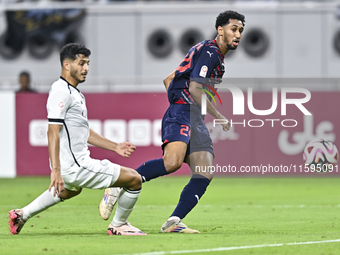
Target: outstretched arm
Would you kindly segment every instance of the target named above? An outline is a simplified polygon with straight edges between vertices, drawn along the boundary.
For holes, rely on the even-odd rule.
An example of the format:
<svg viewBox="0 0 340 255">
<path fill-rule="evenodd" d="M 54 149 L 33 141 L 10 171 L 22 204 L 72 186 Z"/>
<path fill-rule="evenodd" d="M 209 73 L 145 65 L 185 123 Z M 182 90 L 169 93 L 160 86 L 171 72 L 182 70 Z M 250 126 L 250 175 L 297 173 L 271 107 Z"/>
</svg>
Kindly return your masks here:
<svg viewBox="0 0 340 255">
<path fill-rule="evenodd" d="M 118 144 L 102 136 L 91 129 L 90 130 L 90 134 L 88 139 L 88 143 L 97 147 L 116 152 L 119 155 L 128 158 L 133 153 L 136 148 L 133 144 L 129 142 L 125 142 L 121 143 Z"/>
<path fill-rule="evenodd" d="M 53 186 L 54 188 L 54 192 L 53 196 L 54 196 L 58 193 L 59 194 L 63 192 L 65 188 L 64 187 L 64 181 L 61 175 L 60 168 L 59 150 L 60 146 L 60 140 L 59 133 L 62 127 L 62 125 L 54 124 L 49 124 L 48 127 L 48 142 L 49 156 L 52 170 L 51 171 L 51 182 L 49 188 L 50 191 Z"/>
<path fill-rule="evenodd" d="M 163 81 L 164 87 L 165 85 L 166 90 L 168 90 L 168 88 L 171 82 L 175 76 L 175 72 L 174 70 L 171 74 L 166 77 Z"/>
<path fill-rule="evenodd" d="M 221 122 L 220 122 L 222 126 L 224 131 L 226 131 L 230 129 L 230 122 L 224 120 L 227 120 L 213 105 L 207 98 L 207 112 L 211 115 L 217 120 L 221 120 Z M 202 101 L 202 94 L 204 94 L 204 91 L 198 88 L 203 88 L 202 84 L 192 81 L 190 82 L 189 91 L 191 96 L 195 101 L 197 104 L 201 105 Z"/>
</svg>

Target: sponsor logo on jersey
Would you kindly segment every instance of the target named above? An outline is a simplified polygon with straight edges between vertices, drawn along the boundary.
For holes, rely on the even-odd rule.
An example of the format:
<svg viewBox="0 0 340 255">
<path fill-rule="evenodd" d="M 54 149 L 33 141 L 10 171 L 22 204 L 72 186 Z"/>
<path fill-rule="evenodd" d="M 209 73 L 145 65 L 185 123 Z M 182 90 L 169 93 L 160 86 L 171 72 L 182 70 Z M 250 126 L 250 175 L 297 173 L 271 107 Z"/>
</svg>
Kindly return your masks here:
<svg viewBox="0 0 340 255">
<path fill-rule="evenodd" d="M 200 76 L 205 78 L 207 74 L 208 68 L 206 65 L 203 65 L 201 68 L 199 75 Z"/>
</svg>

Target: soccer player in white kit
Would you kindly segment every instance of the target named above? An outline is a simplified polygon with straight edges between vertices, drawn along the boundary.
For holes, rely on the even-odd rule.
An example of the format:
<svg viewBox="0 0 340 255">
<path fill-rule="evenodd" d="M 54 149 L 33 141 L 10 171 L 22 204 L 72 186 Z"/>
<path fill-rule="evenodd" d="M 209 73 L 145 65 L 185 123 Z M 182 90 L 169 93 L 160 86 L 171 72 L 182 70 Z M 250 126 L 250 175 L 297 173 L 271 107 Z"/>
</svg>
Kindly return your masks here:
<svg viewBox="0 0 340 255">
<path fill-rule="evenodd" d="M 105 189 L 109 187 L 122 187 L 118 197 L 118 206 L 114 217 L 107 230 L 109 235 L 145 235 L 147 234 L 127 223 L 127 219 L 132 211 L 140 193 L 142 181 L 140 175 L 133 169 L 115 164 L 107 160 L 97 160 L 91 158 L 88 148 L 88 143 L 101 148 L 113 151 L 124 157 L 129 157 L 135 149 L 134 145 L 128 142 L 118 144 L 103 137 L 90 129 L 87 117 L 87 110 L 84 96 L 77 88 L 78 84 L 84 82 L 89 70 L 89 58 L 91 51 L 82 45 L 73 43 L 65 45 L 61 50 L 60 55 L 62 70 L 60 79 L 54 82 L 50 90 L 47 102 L 48 122 L 48 144 L 51 172 L 51 182 L 49 188 L 31 203 L 21 209 L 16 209 L 9 212 L 10 219 L 9 223 L 11 234 L 18 234 L 28 219 L 60 202 L 80 194 L 83 188 L 96 189 Z"/>
</svg>

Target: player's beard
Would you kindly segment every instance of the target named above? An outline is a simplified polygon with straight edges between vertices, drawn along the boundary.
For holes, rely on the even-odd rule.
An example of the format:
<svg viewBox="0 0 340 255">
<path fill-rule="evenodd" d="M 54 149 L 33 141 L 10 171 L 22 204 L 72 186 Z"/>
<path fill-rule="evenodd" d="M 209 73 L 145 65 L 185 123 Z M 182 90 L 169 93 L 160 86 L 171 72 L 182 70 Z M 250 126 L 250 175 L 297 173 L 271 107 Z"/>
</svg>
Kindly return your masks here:
<svg viewBox="0 0 340 255">
<path fill-rule="evenodd" d="M 236 50 L 237 48 L 238 47 L 232 44 L 227 44 L 228 51 L 229 50 Z"/>
<path fill-rule="evenodd" d="M 231 43 L 227 43 L 227 49 L 230 50 L 236 50 L 238 45 L 235 46 L 235 45 Z"/>
<path fill-rule="evenodd" d="M 85 82 L 86 78 L 84 78 L 81 76 L 81 72 L 80 74 L 76 71 L 78 70 L 73 70 L 75 71 L 71 71 L 71 77 L 79 83 L 81 83 Z"/>
<path fill-rule="evenodd" d="M 226 44 L 227 49 L 230 50 L 235 50 L 237 48 L 237 44 L 236 47 L 234 44 L 233 46 L 233 41 L 230 42 L 232 43 L 228 43 L 228 39 L 226 33 L 224 36 L 224 41 Z"/>
</svg>

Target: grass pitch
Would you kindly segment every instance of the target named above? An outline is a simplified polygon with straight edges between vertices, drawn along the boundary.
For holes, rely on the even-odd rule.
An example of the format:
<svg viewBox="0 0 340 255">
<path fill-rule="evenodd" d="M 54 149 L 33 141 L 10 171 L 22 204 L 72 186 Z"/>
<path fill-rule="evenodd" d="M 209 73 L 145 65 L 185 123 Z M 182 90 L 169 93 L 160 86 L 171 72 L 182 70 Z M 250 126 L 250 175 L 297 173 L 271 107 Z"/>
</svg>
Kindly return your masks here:
<svg viewBox="0 0 340 255">
<path fill-rule="evenodd" d="M 19 235 L 11 236 L 7 226 L 9 210 L 23 207 L 44 191 L 49 185 L 49 177 L 24 177 L 13 179 L 0 179 L 0 255 L 15 254 L 116 254 L 174 254 L 174 251 L 182 251 L 175 254 L 326 254 L 340 254 L 340 240 L 329 243 L 312 243 L 314 242 L 340 239 L 340 204 L 339 200 L 340 178 L 215 178 L 197 206 L 183 221 L 189 227 L 200 230 L 202 234 L 192 235 L 159 233 L 160 227 L 172 212 L 176 205 L 181 191 L 188 181 L 189 177 L 173 177 L 169 176 L 157 179 L 143 185 L 141 196 L 129 220 L 132 224 L 146 232 L 148 236 L 109 236 L 106 231 L 109 221 L 105 222 L 99 215 L 98 208 L 103 192 L 98 190 L 84 190 L 79 196 L 55 206 L 29 220 Z M 268 244 L 286 244 L 281 246 L 265 246 Z M 226 247 L 236 247 L 232 250 L 226 250 Z M 215 251 L 219 247 L 225 247 L 220 251 Z"/>
</svg>

